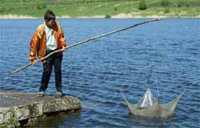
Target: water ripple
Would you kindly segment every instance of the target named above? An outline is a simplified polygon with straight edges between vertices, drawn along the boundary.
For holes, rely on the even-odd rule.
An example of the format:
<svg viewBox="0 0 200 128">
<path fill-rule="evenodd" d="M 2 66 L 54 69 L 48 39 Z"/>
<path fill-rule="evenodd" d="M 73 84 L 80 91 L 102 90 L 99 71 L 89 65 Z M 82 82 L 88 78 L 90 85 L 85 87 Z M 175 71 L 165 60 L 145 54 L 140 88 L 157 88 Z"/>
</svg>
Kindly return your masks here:
<svg viewBox="0 0 200 128">
<path fill-rule="evenodd" d="M 196 128 L 200 126 L 199 119 L 200 114 L 199 110 L 200 106 L 200 91 L 199 93 L 200 83 L 199 34 L 199 19 L 166 19 L 159 22 L 146 25 L 130 30 L 125 31 L 121 33 L 95 40 L 90 43 L 81 45 L 75 48 L 69 49 L 64 53 L 62 69 L 63 69 L 63 91 L 68 95 L 76 96 L 81 99 L 83 108 L 81 112 L 66 118 L 62 121 L 55 124 L 50 123 L 46 126 L 64 128 L 67 126 L 77 127 L 116 128 L 149 128 L 188 127 Z M 28 63 L 29 45 L 30 39 L 37 26 L 44 21 L 40 19 L 30 20 L 0 20 L 0 39 L 0 48 L 1 46 L 0 55 L 1 60 L 0 67 L 0 87 L 1 91 L 29 92 L 37 92 L 40 85 L 40 81 L 42 73 L 42 64 L 40 63 L 29 68 L 14 75 L 10 75 L 12 71 Z M 119 28 L 121 28 L 137 22 L 145 21 L 148 19 L 58 19 L 63 28 L 69 45 L 87 38 Z M 124 100 L 119 91 L 123 91 L 126 96 L 131 103 L 136 103 L 140 101 L 147 88 L 151 89 L 154 96 L 158 98 L 163 103 L 169 102 L 183 92 L 184 92 L 173 117 L 167 120 L 158 120 L 135 117 L 131 115 Z M 55 88 L 54 71 L 52 75 L 48 88 L 46 92 L 51 95 L 55 93 Z M 45 124 L 39 125 L 45 128 Z"/>
</svg>

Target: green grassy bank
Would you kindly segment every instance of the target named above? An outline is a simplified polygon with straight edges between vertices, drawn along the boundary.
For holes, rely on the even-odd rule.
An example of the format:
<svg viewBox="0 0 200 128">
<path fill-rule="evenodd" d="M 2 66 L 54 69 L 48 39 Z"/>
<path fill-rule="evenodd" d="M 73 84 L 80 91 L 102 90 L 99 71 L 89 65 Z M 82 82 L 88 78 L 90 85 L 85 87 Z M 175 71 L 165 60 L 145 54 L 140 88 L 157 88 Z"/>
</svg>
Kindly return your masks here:
<svg viewBox="0 0 200 128">
<path fill-rule="evenodd" d="M 0 11 L 0 15 L 5 15 L 9 14 L 16 15 L 23 15 L 35 17 L 42 17 L 44 13 L 47 9 L 51 9 L 60 17 L 64 16 L 77 17 L 87 17 L 100 16 L 109 18 L 114 16 L 120 14 L 128 15 L 132 17 L 138 17 L 136 16 L 145 17 L 157 16 L 168 17 L 199 17 L 200 13 L 200 0 L 0 0 L 1 6 Z"/>
</svg>

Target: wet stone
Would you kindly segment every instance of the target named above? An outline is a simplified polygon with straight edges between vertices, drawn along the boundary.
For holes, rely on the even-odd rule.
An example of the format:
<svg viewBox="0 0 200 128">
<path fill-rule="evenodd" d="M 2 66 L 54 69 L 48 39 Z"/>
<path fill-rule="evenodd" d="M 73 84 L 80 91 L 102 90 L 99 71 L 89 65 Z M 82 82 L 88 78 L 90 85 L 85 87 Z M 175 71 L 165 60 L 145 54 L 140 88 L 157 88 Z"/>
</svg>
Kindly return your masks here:
<svg viewBox="0 0 200 128">
<path fill-rule="evenodd" d="M 40 97 L 35 93 L 22 93 L 4 92 L 0 92 L 0 126 L 5 124 L 10 120 L 15 120 L 19 121 L 28 120 L 27 122 L 33 119 L 38 118 L 46 114 L 56 113 L 63 112 L 72 111 L 76 110 L 81 109 L 81 103 L 79 99 L 71 96 L 64 96 L 61 98 L 56 98 L 53 96 L 48 96 Z"/>
</svg>

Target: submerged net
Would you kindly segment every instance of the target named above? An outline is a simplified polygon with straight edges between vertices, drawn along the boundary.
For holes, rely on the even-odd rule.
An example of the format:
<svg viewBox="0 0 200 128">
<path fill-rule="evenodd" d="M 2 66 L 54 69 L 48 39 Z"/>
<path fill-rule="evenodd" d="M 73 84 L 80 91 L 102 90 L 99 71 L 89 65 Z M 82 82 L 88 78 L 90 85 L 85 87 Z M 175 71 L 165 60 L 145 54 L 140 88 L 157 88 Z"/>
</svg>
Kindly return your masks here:
<svg viewBox="0 0 200 128">
<path fill-rule="evenodd" d="M 158 100 L 154 98 L 150 90 L 148 88 L 144 95 L 141 101 L 142 102 L 136 103 L 138 104 L 133 104 L 129 103 L 127 99 L 121 91 L 123 98 L 124 96 L 125 101 L 127 104 L 129 109 L 133 115 L 138 116 L 153 118 L 168 118 L 172 116 L 173 116 L 174 112 L 176 108 L 180 98 L 181 98 L 182 94 L 181 94 L 176 98 L 169 102 L 164 104 L 160 104 Z"/>
</svg>

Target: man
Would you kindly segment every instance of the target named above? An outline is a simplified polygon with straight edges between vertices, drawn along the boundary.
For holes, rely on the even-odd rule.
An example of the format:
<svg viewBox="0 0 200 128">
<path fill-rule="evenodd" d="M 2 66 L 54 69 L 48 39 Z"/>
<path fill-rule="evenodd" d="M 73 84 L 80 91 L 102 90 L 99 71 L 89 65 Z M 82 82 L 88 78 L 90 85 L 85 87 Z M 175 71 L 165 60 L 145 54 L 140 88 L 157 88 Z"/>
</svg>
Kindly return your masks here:
<svg viewBox="0 0 200 128">
<path fill-rule="evenodd" d="M 36 53 L 40 59 L 52 52 L 56 50 L 61 49 L 64 51 L 66 46 L 66 39 L 64 38 L 64 34 L 61 27 L 58 22 L 54 21 L 56 20 L 56 16 L 55 15 L 52 11 L 48 10 L 47 11 L 44 15 L 44 20 L 45 22 L 38 27 L 33 35 L 33 36 L 30 43 L 30 53 L 29 58 L 32 64 L 36 64 Z M 45 94 L 45 90 L 47 89 L 49 81 L 51 74 L 52 68 L 54 65 L 55 76 L 56 88 L 57 92 L 56 93 L 56 97 L 61 97 L 62 95 L 62 84 L 61 86 L 62 80 L 61 68 L 62 58 L 62 52 L 51 55 L 50 57 L 43 61 L 43 71 L 41 83 L 38 94 L 40 96 L 44 96 Z"/>
</svg>

